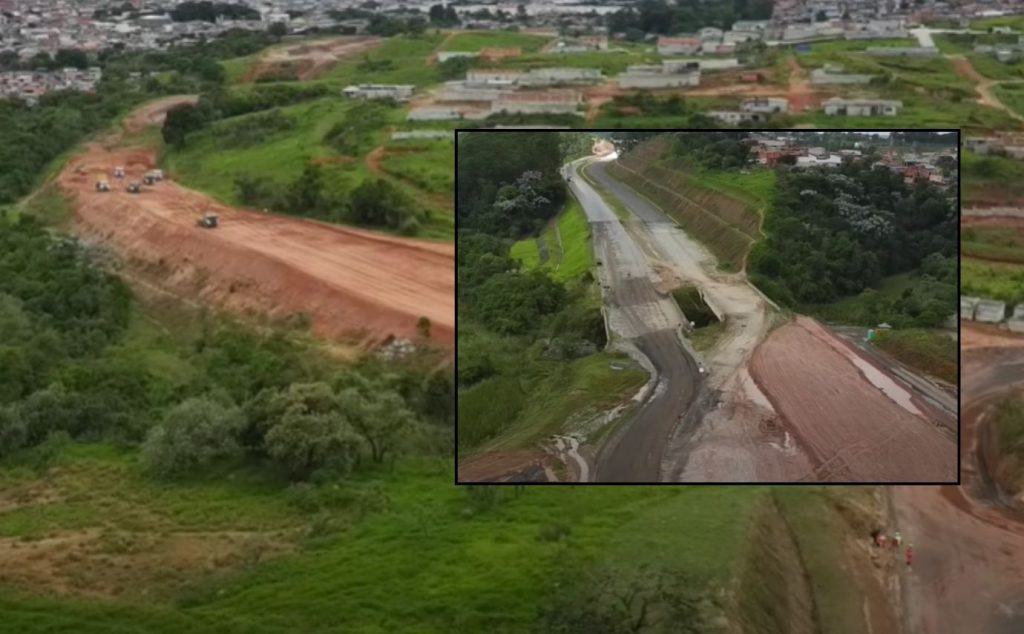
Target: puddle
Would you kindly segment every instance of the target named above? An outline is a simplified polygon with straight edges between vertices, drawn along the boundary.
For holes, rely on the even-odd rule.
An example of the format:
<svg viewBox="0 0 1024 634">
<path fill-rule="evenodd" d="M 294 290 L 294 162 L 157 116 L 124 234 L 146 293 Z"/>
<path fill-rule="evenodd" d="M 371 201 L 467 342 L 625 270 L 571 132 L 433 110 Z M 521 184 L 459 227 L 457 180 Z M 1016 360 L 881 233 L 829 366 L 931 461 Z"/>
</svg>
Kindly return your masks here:
<svg viewBox="0 0 1024 634">
<path fill-rule="evenodd" d="M 913 404 L 910 393 L 901 387 L 879 370 L 856 354 L 844 348 L 840 348 L 845 356 L 855 365 L 870 383 L 880 390 L 891 400 L 910 413 L 923 417 L 923 413 Z"/>
</svg>

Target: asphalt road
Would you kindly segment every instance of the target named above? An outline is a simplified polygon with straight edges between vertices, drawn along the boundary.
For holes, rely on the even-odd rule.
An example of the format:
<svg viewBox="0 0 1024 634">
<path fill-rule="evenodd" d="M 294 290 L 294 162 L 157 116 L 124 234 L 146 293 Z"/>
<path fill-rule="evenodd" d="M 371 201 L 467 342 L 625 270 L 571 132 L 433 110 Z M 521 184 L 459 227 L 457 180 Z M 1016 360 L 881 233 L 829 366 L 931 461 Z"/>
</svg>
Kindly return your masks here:
<svg viewBox="0 0 1024 634">
<path fill-rule="evenodd" d="M 609 327 L 617 335 L 633 345 L 648 358 L 656 373 L 656 386 L 631 420 L 616 432 L 599 451 L 593 482 L 659 482 L 664 449 L 669 436 L 693 403 L 701 384 L 697 361 L 685 349 L 678 334 L 683 317 L 672 299 L 657 292 L 652 283 L 653 272 L 644 254 L 601 197 L 577 172 L 577 163 L 566 169 L 572 179 L 570 187 L 582 205 L 591 226 L 596 259 L 601 263 L 597 268 Z"/>
</svg>

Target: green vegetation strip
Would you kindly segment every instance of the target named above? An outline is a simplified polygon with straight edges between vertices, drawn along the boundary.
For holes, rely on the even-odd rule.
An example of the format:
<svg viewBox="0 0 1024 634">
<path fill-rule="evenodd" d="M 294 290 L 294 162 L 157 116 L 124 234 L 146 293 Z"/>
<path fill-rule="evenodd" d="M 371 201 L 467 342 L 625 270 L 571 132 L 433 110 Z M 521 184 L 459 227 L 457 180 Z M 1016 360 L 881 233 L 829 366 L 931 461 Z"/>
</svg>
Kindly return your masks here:
<svg viewBox="0 0 1024 634">
<path fill-rule="evenodd" d="M 922 329 L 908 329 L 882 332 L 875 344 L 881 349 L 903 363 L 952 384 L 956 384 L 958 377 L 958 347 L 955 339 L 945 334 Z"/>
<path fill-rule="evenodd" d="M 1024 401 L 1019 396 L 1002 401 L 997 407 L 994 423 L 996 427 L 999 453 L 994 475 L 998 478 L 1001 484 L 1009 488 L 1012 494 L 1024 490 Z"/>
</svg>

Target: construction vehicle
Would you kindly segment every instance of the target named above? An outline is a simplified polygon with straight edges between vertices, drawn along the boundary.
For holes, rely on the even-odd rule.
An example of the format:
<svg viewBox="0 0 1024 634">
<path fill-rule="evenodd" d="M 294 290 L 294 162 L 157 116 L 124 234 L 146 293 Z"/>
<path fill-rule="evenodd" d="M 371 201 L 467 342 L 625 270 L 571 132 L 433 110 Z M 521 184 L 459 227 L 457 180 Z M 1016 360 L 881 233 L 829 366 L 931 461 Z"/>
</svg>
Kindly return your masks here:
<svg viewBox="0 0 1024 634">
<path fill-rule="evenodd" d="M 96 191 L 101 192 L 110 192 L 110 185 L 108 181 L 104 179 L 99 179 L 101 180 L 97 180 L 95 187 L 96 187 Z"/>
<path fill-rule="evenodd" d="M 114 177 L 120 179 L 124 178 L 125 174 L 124 167 L 120 166 L 115 166 L 113 173 Z"/>
<path fill-rule="evenodd" d="M 150 174 L 148 174 L 143 177 L 143 183 L 146 185 L 151 186 L 155 184 L 156 180 L 154 176 Z"/>
<path fill-rule="evenodd" d="M 152 176 L 155 181 L 161 181 L 164 177 L 163 173 L 161 169 L 152 169 L 147 173 Z"/>
<path fill-rule="evenodd" d="M 127 185 L 126 192 L 136 194 L 141 193 L 141 185 L 137 182 L 132 182 Z"/>
<path fill-rule="evenodd" d="M 202 218 L 197 221 L 197 226 L 204 228 L 217 228 L 219 220 L 217 215 L 212 213 L 206 213 Z"/>
</svg>

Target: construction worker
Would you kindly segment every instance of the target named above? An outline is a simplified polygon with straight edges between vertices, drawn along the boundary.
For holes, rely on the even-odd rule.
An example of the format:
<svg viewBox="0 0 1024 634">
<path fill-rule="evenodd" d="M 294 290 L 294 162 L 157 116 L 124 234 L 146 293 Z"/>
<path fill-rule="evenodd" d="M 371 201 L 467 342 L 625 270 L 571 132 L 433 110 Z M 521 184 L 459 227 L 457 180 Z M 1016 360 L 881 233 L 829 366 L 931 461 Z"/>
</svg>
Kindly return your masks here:
<svg viewBox="0 0 1024 634">
<path fill-rule="evenodd" d="M 900 547 L 902 540 L 901 534 L 897 529 L 894 533 L 892 540 L 893 548 L 897 549 Z"/>
</svg>

